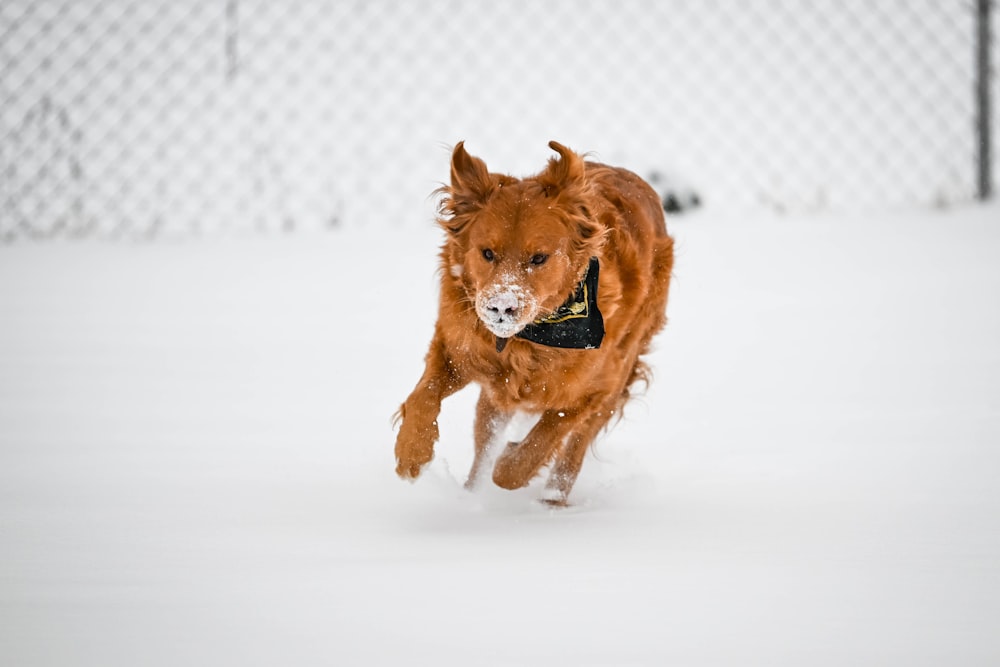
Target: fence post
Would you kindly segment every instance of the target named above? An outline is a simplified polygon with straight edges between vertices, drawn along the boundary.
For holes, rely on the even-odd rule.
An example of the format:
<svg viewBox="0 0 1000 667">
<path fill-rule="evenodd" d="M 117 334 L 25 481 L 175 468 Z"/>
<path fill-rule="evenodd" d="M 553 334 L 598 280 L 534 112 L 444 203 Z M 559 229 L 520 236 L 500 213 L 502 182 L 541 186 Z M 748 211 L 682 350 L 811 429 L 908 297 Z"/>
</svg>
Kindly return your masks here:
<svg viewBox="0 0 1000 667">
<path fill-rule="evenodd" d="M 226 83 L 234 82 L 239 70 L 239 0 L 227 0 L 225 11 L 225 27 L 226 31 L 225 42 L 226 74 Z"/>
<path fill-rule="evenodd" d="M 990 8 L 992 0 L 977 0 L 976 37 L 976 112 L 977 142 L 977 195 L 980 200 L 990 199 L 992 195 L 991 156 L 990 63 L 991 35 L 990 30 Z"/>
</svg>

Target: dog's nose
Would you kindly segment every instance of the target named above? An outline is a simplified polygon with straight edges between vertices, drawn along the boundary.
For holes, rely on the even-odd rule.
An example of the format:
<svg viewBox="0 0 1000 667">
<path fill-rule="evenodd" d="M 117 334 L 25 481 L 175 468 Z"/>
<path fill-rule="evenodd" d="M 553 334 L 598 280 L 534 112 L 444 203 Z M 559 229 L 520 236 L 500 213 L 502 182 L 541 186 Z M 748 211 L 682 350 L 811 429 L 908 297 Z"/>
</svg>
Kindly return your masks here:
<svg viewBox="0 0 1000 667">
<path fill-rule="evenodd" d="M 513 307 L 506 307 L 502 312 L 502 314 L 509 316 L 514 314 L 517 310 Z M 492 306 L 488 309 L 497 315 L 501 315 L 500 307 L 496 306 Z"/>
<path fill-rule="evenodd" d="M 498 317 L 512 317 L 517 313 L 519 305 L 517 299 L 513 294 L 507 293 L 501 293 L 488 299 L 485 305 L 487 310 Z"/>
</svg>

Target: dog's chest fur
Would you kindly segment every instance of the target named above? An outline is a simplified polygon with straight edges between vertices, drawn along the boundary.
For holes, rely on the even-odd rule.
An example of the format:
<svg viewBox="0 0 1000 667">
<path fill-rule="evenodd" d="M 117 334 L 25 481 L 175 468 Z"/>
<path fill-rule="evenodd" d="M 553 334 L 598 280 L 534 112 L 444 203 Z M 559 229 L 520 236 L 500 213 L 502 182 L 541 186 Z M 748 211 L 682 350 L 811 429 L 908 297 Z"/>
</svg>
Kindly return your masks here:
<svg viewBox="0 0 1000 667">
<path fill-rule="evenodd" d="M 535 412 L 563 407 L 578 399 L 579 383 L 594 371 L 596 364 L 581 363 L 582 355 L 600 354 L 593 350 L 560 350 L 544 347 L 524 340 L 512 340 L 503 353 L 470 354 L 466 362 L 471 372 L 472 380 L 489 392 L 496 403 L 506 411 L 521 410 Z"/>
</svg>

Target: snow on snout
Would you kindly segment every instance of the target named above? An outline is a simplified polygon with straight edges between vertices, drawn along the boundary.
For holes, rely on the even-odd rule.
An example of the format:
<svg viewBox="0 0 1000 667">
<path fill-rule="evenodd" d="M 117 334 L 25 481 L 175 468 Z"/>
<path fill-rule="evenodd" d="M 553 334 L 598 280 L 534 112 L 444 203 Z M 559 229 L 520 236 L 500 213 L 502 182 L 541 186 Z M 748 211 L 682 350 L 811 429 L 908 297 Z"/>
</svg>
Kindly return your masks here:
<svg viewBox="0 0 1000 667">
<path fill-rule="evenodd" d="M 476 299 L 476 308 L 478 316 L 488 329 L 498 337 L 505 338 L 513 336 L 532 320 L 535 314 L 536 304 L 535 298 L 510 276 L 505 276 L 499 281 L 478 292 Z"/>
</svg>

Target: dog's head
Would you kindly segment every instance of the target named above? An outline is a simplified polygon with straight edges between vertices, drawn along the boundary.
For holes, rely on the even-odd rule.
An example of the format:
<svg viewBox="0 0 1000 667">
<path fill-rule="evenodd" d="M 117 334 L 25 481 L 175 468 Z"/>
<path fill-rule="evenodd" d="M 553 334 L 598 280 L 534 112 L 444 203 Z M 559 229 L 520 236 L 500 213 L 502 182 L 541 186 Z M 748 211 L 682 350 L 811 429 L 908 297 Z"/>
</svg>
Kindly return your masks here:
<svg viewBox="0 0 1000 667">
<path fill-rule="evenodd" d="M 451 165 L 451 184 L 443 188 L 440 223 L 449 234 L 443 253 L 445 267 L 452 279 L 459 282 L 482 323 L 501 340 L 512 337 L 530 323 L 555 311 L 572 293 L 586 271 L 590 257 L 596 255 L 604 239 L 605 227 L 597 220 L 583 158 L 555 141 L 548 144 L 557 154 L 540 174 L 524 179 L 489 172 L 483 161 L 468 154 L 461 142 L 454 149 Z"/>
</svg>

